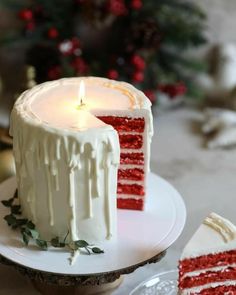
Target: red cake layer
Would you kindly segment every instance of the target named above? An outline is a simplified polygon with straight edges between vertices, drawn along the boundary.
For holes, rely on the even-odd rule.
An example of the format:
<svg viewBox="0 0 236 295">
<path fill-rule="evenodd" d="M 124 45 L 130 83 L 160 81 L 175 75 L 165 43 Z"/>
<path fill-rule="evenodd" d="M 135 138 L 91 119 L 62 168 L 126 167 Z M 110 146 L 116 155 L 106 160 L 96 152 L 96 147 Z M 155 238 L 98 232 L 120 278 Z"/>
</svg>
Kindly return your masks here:
<svg viewBox="0 0 236 295">
<path fill-rule="evenodd" d="M 133 180 L 140 181 L 144 180 L 144 170 L 139 168 L 127 169 L 121 169 L 121 167 L 118 171 L 118 180 Z"/>
<path fill-rule="evenodd" d="M 195 258 L 185 259 L 181 261 L 180 262 L 179 267 L 180 275 L 183 275 L 184 273 L 213 267 L 218 266 L 226 266 L 230 264 L 236 263 L 236 250 L 233 250 L 229 251 L 215 254 L 211 254 L 200 256 Z"/>
<path fill-rule="evenodd" d="M 117 207 L 120 209 L 126 209 L 139 210 L 143 210 L 144 208 L 144 200 L 142 199 L 137 199 L 139 200 L 133 199 L 126 199 L 118 198 L 117 201 Z"/>
<path fill-rule="evenodd" d="M 145 125 L 145 121 L 144 118 L 131 118 L 127 117 L 107 116 L 98 116 L 99 119 L 105 123 L 113 126 L 115 130 L 119 131 L 132 132 L 136 132 L 140 133 L 144 132 Z"/>
<path fill-rule="evenodd" d="M 236 286 L 235 286 L 231 285 L 233 286 L 220 286 L 213 288 L 208 288 L 203 290 L 198 293 L 197 294 L 200 295 L 221 295 L 225 294 L 232 295 L 236 295 Z M 197 295 L 195 294 L 197 293 L 193 293 L 190 295 Z"/>
<path fill-rule="evenodd" d="M 142 148 L 143 143 L 143 139 L 142 135 L 126 134 L 119 134 L 120 147 L 123 149 L 138 149 Z"/>
<path fill-rule="evenodd" d="M 140 165 L 144 165 L 144 154 L 142 153 L 121 153 L 120 158 L 120 164 L 129 164 Z"/>
<path fill-rule="evenodd" d="M 144 187 L 142 185 L 134 184 L 122 184 L 118 182 L 117 193 L 120 194 L 134 195 L 143 196 L 145 195 Z"/>
<path fill-rule="evenodd" d="M 182 289 L 190 288 L 200 286 L 211 283 L 216 282 L 221 282 L 227 280 L 236 280 L 236 267 L 228 267 L 228 268 L 221 271 L 208 271 L 204 273 L 198 274 L 200 275 L 190 277 L 186 277 L 179 282 L 179 288 Z"/>
</svg>

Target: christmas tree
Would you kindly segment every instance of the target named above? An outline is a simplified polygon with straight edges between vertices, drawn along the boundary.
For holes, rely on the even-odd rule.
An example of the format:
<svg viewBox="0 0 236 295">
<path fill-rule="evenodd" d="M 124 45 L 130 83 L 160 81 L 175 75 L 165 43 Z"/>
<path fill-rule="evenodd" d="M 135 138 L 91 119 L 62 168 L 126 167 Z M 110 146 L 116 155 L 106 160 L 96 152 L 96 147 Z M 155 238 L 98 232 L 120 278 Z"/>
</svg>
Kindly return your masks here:
<svg viewBox="0 0 236 295">
<path fill-rule="evenodd" d="M 26 62 L 34 67 L 36 71 L 36 79 L 37 83 L 62 77 L 89 75 L 102 76 L 112 79 L 124 80 L 133 83 L 137 87 L 145 91 L 151 100 L 155 100 L 155 92 L 160 91 L 166 93 L 171 97 L 185 93 L 186 88 L 191 96 L 196 92 L 191 78 L 193 71 L 201 70 L 203 66 L 199 62 L 188 58 L 183 54 L 185 50 L 203 44 L 205 40 L 203 34 L 205 15 L 197 5 L 178 0 L 49 0 L 32 0 L 28 6 L 24 6 L 13 0 L 5 0 L 6 4 L 10 9 L 14 9 L 21 23 L 21 29 L 10 35 L 6 33 L 1 42 L 21 41 L 27 44 Z"/>
</svg>

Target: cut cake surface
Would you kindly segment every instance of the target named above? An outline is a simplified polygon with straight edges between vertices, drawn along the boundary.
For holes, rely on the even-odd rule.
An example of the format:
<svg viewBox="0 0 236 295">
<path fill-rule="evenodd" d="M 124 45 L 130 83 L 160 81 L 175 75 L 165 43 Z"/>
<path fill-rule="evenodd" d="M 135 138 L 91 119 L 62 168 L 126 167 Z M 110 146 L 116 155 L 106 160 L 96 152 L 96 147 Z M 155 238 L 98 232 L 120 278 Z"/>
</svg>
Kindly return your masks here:
<svg viewBox="0 0 236 295">
<path fill-rule="evenodd" d="M 208 295 L 212 294 L 216 295 L 225 294 L 232 295 L 236 294 L 236 227 L 228 220 L 220 216 L 215 213 L 211 213 L 204 221 L 185 247 L 182 254 L 179 264 L 179 293 L 191 295 L 194 294 L 201 294 Z"/>
<path fill-rule="evenodd" d="M 126 115 L 122 116 L 108 115 L 104 116 L 96 116 L 101 120 L 107 124 L 111 125 L 118 132 L 121 151 L 120 158 L 120 164 L 118 172 L 117 201 L 117 207 L 123 209 L 144 210 L 146 184 L 146 176 L 148 168 L 147 166 L 148 158 L 147 160 L 146 142 L 147 138 L 146 117 L 134 117 Z"/>
</svg>

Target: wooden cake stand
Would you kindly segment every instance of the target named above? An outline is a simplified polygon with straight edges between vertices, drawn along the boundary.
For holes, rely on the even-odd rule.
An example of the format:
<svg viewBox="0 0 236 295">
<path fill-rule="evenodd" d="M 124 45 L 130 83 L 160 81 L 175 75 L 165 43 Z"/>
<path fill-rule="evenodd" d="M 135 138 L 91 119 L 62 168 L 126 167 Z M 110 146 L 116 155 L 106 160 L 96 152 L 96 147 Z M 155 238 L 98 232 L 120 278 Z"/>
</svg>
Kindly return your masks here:
<svg viewBox="0 0 236 295">
<path fill-rule="evenodd" d="M 12 266 L 25 276 L 31 279 L 36 289 L 45 295 L 62 294 L 110 294 L 114 288 L 120 284 L 123 275 L 130 273 L 142 266 L 149 263 L 155 263 L 163 258 L 168 247 L 172 245 L 182 232 L 185 223 L 186 215 L 186 211 L 184 203 L 178 192 L 166 181 L 154 174 L 150 173 L 148 180 L 147 205 L 144 211 L 118 210 L 118 237 L 116 241 L 106 241 L 97 246 L 104 249 L 105 253 L 97 255 L 91 255 L 81 254 L 72 267 L 68 260 L 70 254 L 64 250 L 50 249 L 47 251 L 42 251 L 34 246 L 25 247 L 21 240 L 20 233 L 11 229 L 7 226 L 3 218 L 8 212 L 6 207 L 0 205 L 0 262 Z M 11 178 L 0 185 L 0 199 L 7 199 L 12 196 L 16 188 L 15 179 Z"/>
</svg>

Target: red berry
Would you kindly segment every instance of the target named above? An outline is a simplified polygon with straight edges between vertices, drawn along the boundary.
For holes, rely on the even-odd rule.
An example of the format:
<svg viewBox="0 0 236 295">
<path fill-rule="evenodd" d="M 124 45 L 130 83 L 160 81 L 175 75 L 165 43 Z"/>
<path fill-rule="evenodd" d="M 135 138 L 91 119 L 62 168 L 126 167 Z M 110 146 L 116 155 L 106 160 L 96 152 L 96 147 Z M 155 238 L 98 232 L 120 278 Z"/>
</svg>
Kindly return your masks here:
<svg viewBox="0 0 236 295">
<path fill-rule="evenodd" d="M 77 37 L 73 37 L 71 40 L 71 41 L 73 45 L 73 49 L 75 49 L 80 48 L 80 44 L 81 46 L 80 41 Z"/>
<path fill-rule="evenodd" d="M 107 72 L 107 76 L 110 80 L 111 79 L 115 80 L 118 79 L 119 75 L 117 71 L 118 70 L 112 69 L 111 69 Z"/>
<path fill-rule="evenodd" d="M 152 90 L 148 89 L 144 91 L 144 94 L 148 97 L 151 102 L 155 102 L 156 98 L 155 92 Z"/>
<path fill-rule="evenodd" d="M 187 89 L 184 83 L 182 82 L 178 82 L 180 83 L 170 84 L 162 84 L 158 85 L 158 90 L 162 92 L 167 94 L 171 99 L 174 99 L 176 96 L 180 96 L 185 94 Z"/>
<path fill-rule="evenodd" d="M 59 34 L 57 29 L 55 27 L 51 27 L 48 31 L 47 34 L 49 38 L 53 39 L 57 38 Z"/>
<path fill-rule="evenodd" d="M 143 4 L 141 0 L 132 0 L 130 5 L 132 6 L 130 7 L 136 10 L 142 9 L 140 8 L 144 5 Z"/>
<path fill-rule="evenodd" d="M 25 21 L 29 21 L 33 19 L 33 13 L 31 9 L 29 9 L 25 8 L 25 9 L 20 10 L 18 15 L 20 19 L 24 20 Z"/>
<path fill-rule="evenodd" d="M 26 31 L 30 32 L 34 31 L 35 27 L 35 22 L 33 21 L 26 23 L 25 28 Z"/>
<path fill-rule="evenodd" d="M 113 14 L 117 16 L 119 16 L 126 15 L 127 13 L 127 9 L 125 5 L 124 0 L 109 0 L 108 3 L 108 10 Z"/>
<path fill-rule="evenodd" d="M 143 81 L 144 79 L 144 73 L 142 71 L 138 71 L 134 73 L 132 77 L 132 80 L 135 82 L 139 83 Z"/>
<path fill-rule="evenodd" d="M 54 66 L 50 68 L 49 67 L 48 73 L 48 77 L 50 80 L 54 80 L 60 78 L 62 73 L 61 67 L 58 65 L 59 66 Z"/>
<path fill-rule="evenodd" d="M 186 85 L 182 82 L 178 82 L 180 83 L 177 83 L 176 88 L 179 96 L 180 95 L 184 95 L 186 93 L 187 89 Z"/>
<path fill-rule="evenodd" d="M 132 56 L 131 61 L 131 62 L 136 68 L 137 69 L 141 71 L 143 71 L 145 69 L 146 65 L 145 60 L 139 55 L 136 54 Z"/>
</svg>

